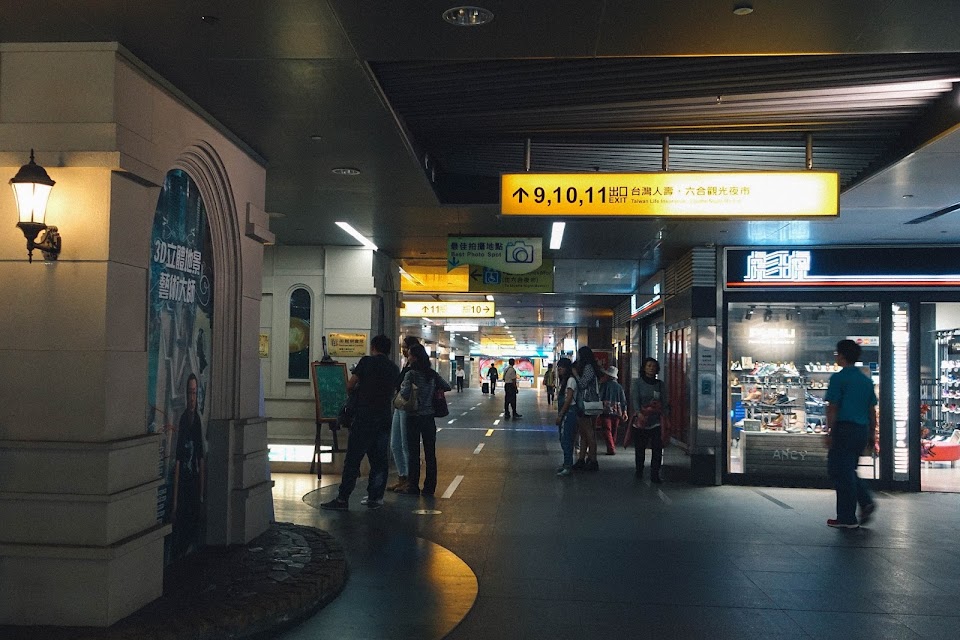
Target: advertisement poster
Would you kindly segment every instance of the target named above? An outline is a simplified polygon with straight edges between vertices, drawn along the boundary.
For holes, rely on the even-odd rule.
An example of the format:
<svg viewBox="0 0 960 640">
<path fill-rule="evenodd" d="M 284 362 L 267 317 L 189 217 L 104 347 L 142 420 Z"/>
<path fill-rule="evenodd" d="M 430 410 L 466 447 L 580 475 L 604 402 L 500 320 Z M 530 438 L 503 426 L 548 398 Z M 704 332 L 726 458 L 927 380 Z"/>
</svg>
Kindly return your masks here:
<svg viewBox="0 0 960 640">
<path fill-rule="evenodd" d="M 165 555 L 166 565 L 202 546 L 205 514 L 206 462 L 206 431 L 210 416 L 211 360 L 213 301 L 212 248 L 205 207 L 195 182 L 182 170 L 168 172 L 158 199 L 151 241 L 148 312 L 148 384 L 146 420 L 148 432 L 159 434 L 158 470 L 165 482 L 157 492 L 157 522 L 173 523 L 173 532 L 166 540 Z"/>
</svg>

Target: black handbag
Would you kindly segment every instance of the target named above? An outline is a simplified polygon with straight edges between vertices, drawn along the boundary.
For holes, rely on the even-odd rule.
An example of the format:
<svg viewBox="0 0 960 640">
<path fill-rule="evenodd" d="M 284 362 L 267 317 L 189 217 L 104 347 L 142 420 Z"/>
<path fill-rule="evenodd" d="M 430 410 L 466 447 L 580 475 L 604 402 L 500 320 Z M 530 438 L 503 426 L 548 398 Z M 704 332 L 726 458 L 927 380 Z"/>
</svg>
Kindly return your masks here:
<svg viewBox="0 0 960 640">
<path fill-rule="evenodd" d="M 449 415 L 449 411 L 444 391 L 440 384 L 440 379 L 439 374 L 435 374 L 437 379 L 435 384 L 435 388 L 432 399 L 432 406 L 434 414 L 434 417 L 445 417 Z"/>
</svg>

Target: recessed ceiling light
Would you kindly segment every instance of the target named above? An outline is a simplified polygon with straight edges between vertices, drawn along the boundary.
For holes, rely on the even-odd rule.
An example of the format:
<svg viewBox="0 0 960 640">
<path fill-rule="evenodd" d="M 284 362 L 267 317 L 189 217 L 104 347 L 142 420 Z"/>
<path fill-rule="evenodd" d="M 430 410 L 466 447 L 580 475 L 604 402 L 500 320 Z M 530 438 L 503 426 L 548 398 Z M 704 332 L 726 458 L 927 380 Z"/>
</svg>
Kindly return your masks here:
<svg viewBox="0 0 960 640">
<path fill-rule="evenodd" d="M 912 198 L 914 197 L 913 194 L 905 194 L 901 197 L 904 198 Z"/>
<path fill-rule="evenodd" d="M 487 24 L 493 20 L 494 14 L 490 11 L 481 7 L 471 6 L 460 6 L 451 8 L 443 12 L 442 16 L 445 21 L 455 26 L 467 27 L 480 26 Z"/>
<path fill-rule="evenodd" d="M 741 16 L 752 14 L 754 10 L 751 3 L 747 2 L 739 2 L 734 5 L 733 13 L 736 15 Z"/>
<path fill-rule="evenodd" d="M 486 296 L 486 300 L 491 302 L 494 301 L 494 296 L 490 294 L 487 294 Z"/>
<path fill-rule="evenodd" d="M 209 25 L 213 25 L 219 22 L 219 17 L 212 15 L 202 15 L 200 19 L 205 23 Z"/>
<path fill-rule="evenodd" d="M 331 172 L 337 175 L 354 176 L 360 175 L 361 173 L 360 169 L 349 167 L 339 167 L 331 169 Z"/>
<path fill-rule="evenodd" d="M 319 135 L 310 135 L 310 140 L 315 142 L 319 142 L 323 140 L 323 136 Z"/>
</svg>

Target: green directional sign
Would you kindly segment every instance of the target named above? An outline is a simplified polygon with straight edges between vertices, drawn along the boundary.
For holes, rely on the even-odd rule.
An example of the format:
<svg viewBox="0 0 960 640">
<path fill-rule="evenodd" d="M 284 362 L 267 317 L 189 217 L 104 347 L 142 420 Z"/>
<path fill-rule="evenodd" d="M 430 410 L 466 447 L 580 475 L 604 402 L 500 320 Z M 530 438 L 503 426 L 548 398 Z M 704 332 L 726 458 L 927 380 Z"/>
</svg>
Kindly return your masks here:
<svg viewBox="0 0 960 640">
<path fill-rule="evenodd" d="M 553 260 L 544 260 L 539 268 L 531 272 L 523 274 L 510 274 L 486 267 L 470 267 L 469 276 L 469 292 L 502 293 L 550 293 L 554 291 Z"/>
<path fill-rule="evenodd" d="M 450 271 L 464 265 L 475 267 L 488 267 L 503 273 L 516 274 L 528 274 L 540 268 L 543 263 L 542 237 L 468 236 L 448 236 L 447 247 L 448 251 L 447 270 Z"/>
</svg>

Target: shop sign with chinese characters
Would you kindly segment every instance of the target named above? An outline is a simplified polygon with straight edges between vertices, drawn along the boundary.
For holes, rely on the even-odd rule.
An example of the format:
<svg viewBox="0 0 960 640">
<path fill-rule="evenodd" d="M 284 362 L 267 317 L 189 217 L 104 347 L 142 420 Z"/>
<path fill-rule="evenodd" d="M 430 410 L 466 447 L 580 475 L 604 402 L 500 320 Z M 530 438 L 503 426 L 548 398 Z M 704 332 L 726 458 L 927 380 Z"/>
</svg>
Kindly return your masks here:
<svg viewBox="0 0 960 640">
<path fill-rule="evenodd" d="M 838 216 L 839 210 L 839 178 L 836 172 L 801 171 L 797 172 L 661 172 L 655 173 L 505 174 L 501 175 L 501 211 L 503 215 L 540 216 L 621 216 L 761 218 Z"/>
<path fill-rule="evenodd" d="M 489 267 L 501 272 L 513 274 L 524 274 L 532 272 L 541 267 L 543 259 L 542 248 L 542 237 L 508 237 L 448 236 L 447 246 L 448 250 L 447 269 L 452 270 L 463 265 L 478 267 Z"/>
<path fill-rule="evenodd" d="M 332 356 L 347 357 L 358 357 L 366 355 L 367 337 L 364 333 L 351 334 L 339 333 L 330 333 L 328 337 L 329 353 Z"/>
<path fill-rule="evenodd" d="M 433 301 L 423 302 L 406 301 L 400 311 L 400 317 L 416 317 L 491 318 L 495 317 L 495 302 L 437 302 Z"/>
</svg>

